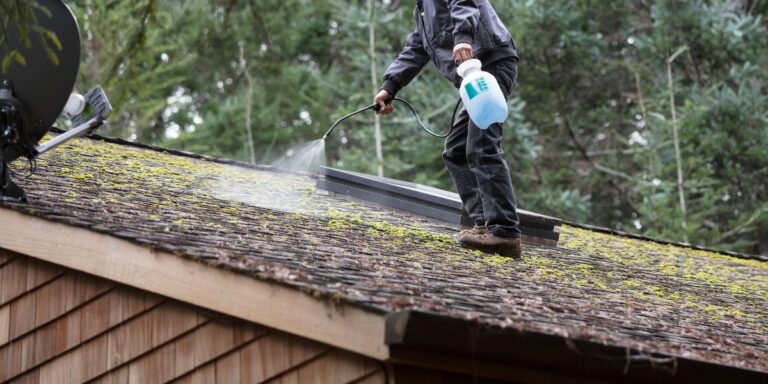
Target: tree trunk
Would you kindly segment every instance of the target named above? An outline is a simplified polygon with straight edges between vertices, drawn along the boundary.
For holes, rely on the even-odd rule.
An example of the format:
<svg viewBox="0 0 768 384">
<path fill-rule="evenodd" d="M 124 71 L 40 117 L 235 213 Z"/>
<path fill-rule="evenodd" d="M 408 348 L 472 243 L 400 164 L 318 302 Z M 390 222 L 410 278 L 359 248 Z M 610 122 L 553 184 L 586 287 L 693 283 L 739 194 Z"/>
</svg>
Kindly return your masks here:
<svg viewBox="0 0 768 384">
<path fill-rule="evenodd" d="M 369 0 L 368 4 L 369 18 L 369 45 L 370 65 L 372 89 L 374 96 L 378 93 L 378 78 L 376 66 L 375 33 L 375 0 Z M 377 113 L 374 119 L 375 141 L 377 172 L 379 177 L 384 177 L 383 162 L 383 155 L 380 118 Z"/>
<path fill-rule="evenodd" d="M 684 188 L 684 181 L 682 167 L 682 161 L 678 133 L 678 128 L 676 110 L 676 105 L 674 93 L 674 85 L 672 73 L 672 63 L 678 56 L 687 50 L 687 47 L 682 47 L 676 51 L 673 55 L 668 58 L 667 63 L 667 73 L 672 123 L 673 137 L 675 152 L 677 171 L 677 182 L 681 212 L 681 223 L 685 243 L 689 242 L 687 231 L 687 213 Z"/>
<path fill-rule="evenodd" d="M 249 154 L 249 158 L 250 164 L 255 165 L 256 163 L 255 150 L 255 146 L 253 137 L 252 124 L 253 81 L 253 79 L 250 73 L 250 69 L 247 64 L 244 53 L 244 49 L 241 45 L 240 50 L 240 62 L 243 73 L 246 79 L 247 91 L 246 89 L 245 112 L 245 126 L 247 137 L 247 146 Z"/>
</svg>

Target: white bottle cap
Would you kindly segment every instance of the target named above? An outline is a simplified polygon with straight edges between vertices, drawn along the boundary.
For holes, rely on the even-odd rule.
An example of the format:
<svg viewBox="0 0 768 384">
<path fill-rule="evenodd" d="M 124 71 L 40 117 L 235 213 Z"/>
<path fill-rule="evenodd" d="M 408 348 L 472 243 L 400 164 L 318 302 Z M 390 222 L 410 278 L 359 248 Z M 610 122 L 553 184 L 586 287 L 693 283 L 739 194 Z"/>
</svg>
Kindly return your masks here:
<svg viewBox="0 0 768 384">
<path fill-rule="evenodd" d="M 476 59 L 468 59 L 458 66 L 457 71 L 458 75 L 464 78 L 466 74 L 470 72 L 473 68 L 478 70 L 481 69 L 481 64 L 480 60 Z"/>
<path fill-rule="evenodd" d="M 69 98 L 65 106 L 64 111 L 68 116 L 75 116 L 80 115 L 84 111 L 86 104 L 85 98 L 81 95 L 77 93 L 72 93 Z"/>
</svg>

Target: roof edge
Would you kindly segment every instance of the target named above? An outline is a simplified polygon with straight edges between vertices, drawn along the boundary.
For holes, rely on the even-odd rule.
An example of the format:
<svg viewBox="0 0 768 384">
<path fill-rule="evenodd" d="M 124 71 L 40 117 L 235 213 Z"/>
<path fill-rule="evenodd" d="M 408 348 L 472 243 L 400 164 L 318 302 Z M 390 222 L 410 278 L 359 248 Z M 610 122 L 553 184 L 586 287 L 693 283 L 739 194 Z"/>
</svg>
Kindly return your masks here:
<svg viewBox="0 0 768 384">
<path fill-rule="evenodd" d="M 587 381 L 594 380 L 612 382 L 675 382 L 687 383 L 720 382 L 765 383 L 768 378 L 768 372 L 755 370 L 682 357 L 637 350 L 621 346 L 575 339 L 565 336 L 487 325 L 466 319 L 451 318 L 426 311 L 410 310 L 389 314 L 387 318 L 385 342 L 389 345 L 392 359 L 398 361 L 416 356 L 443 355 L 478 361 L 492 362 L 508 366 L 519 366 L 534 372 L 570 377 L 576 376 Z"/>
<path fill-rule="evenodd" d="M 745 260 L 754 260 L 764 262 L 768 262 L 768 256 L 749 254 L 718 249 L 673 241 L 669 240 L 654 238 L 642 235 L 616 230 L 610 228 L 591 225 L 572 222 L 567 221 L 563 221 L 563 224 L 574 227 L 623 237 L 652 242 L 665 245 L 670 245 L 697 250 L 707 251 Z"/>
<path fill-rule="evenodd" d="M 303 337 L 380 360 L 389 358 L 389 347 L 384 343 L 385 319 L 383 315 L 347 303 L 321 299 L 311 294 L 273 282 L 258 279 L 138 245 L 129 241 L 89 230 L 24 214 L 4 207 L 0 207 L 0 248 L 110 280 Z"/>
</svg>

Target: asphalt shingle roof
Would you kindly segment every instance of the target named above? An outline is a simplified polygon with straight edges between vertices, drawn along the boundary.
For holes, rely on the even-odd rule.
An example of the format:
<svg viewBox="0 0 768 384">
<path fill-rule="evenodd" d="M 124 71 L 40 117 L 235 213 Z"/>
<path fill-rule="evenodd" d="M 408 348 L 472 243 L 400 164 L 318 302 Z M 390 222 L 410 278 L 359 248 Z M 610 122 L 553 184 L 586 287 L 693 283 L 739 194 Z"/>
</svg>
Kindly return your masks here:
<svg viewBox="0 0 768 384">
<path fill-rule="evenodd" d="M 768 262 L 747 260 L 717 253 L 608 234 L 563 225 L 559 248 L 526 246 L 522 261 L 460 249 L 453 241 L 453 230 L 416 216 L 317 193 L 313 178 L 286 174 L 82 138 L 40 158 L 38 173 L 28 180 L 17 180 L 29 195 L 29 204 L 2 204 L 22 212 L 103 232 L 208 264 L 295 287 L 317 295 L 345 301 L 377 311 L 390 312 L 401 309 L 419 309 L 493 325 L 540 332 L 768 372 Z"/>
</svg>

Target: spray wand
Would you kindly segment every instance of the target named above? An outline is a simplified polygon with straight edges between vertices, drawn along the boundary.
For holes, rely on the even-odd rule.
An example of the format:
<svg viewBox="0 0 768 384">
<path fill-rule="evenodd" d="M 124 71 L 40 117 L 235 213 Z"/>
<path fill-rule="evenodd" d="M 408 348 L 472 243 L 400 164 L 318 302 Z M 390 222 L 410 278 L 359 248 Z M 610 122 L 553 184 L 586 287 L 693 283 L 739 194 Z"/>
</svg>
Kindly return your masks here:
<svg viewBox="0 0 768 384">
<path fill-rule="evenodd" d="M 462 101 L 463 100 L 459 99 L 454 109 L 451 123 L 449 131 L 445 134 L 439 134 L 432 131 L 425 126 L 418 113 L 412 105 L 403 99 L 399 98 L 394 98 L 389 101 L 397 101 L 406 105 L 410 110 L 416 119 L 421 128 L 426 132 L 431 135 L 438 138 L 446 138 L 452 132 L 455 121 L 455 116 Z M 351 117 L 368 110 L 372 110 L 378 112 L 381 108 L 379 104 L 371 104 L 371 105 L 348 114 L 338 119 L 323 136 L 321 140 L 325 140 L 338 125 L 343 121 Z"/>
</svg>

